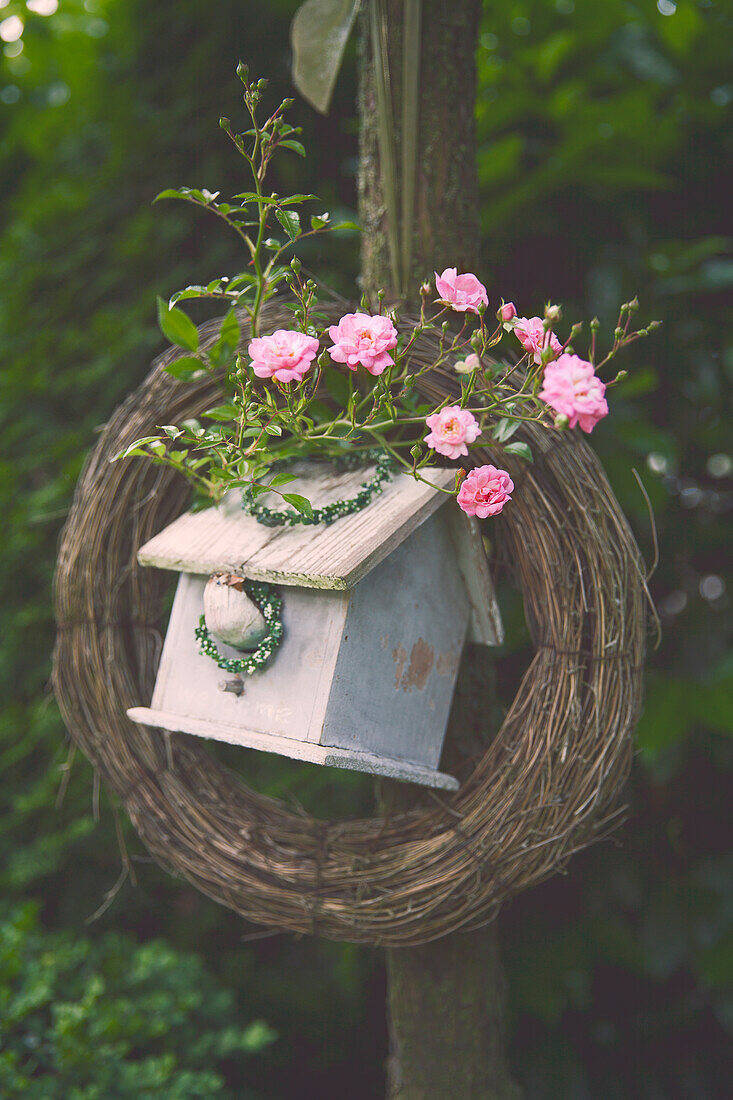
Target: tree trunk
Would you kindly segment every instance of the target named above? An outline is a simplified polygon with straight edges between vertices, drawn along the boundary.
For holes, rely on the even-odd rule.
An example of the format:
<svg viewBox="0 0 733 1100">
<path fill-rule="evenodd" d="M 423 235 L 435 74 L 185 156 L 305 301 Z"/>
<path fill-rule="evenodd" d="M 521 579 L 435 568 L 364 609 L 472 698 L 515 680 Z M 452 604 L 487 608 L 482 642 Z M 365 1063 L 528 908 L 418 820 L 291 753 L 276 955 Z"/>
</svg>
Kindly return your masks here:
<svg viewBox="0 0 733 1100">
<path fill-rule="evenodd" d="M 453 934 L 425 946 L 387 950 L 387 967 L 390 1050 L 388 1062 L 388 1100 L 517 1100 L 521 1093 L 510 1077 L 504 1056 L 504 985 L 495 922 L 478 932 Z"/>
<path fill-rule="evenodd" d="M 475 60 L 480 0 L 423 0 L 420 51 L 418 150 L 415 180 L 409 268 L 395 286 L 395 267 L 389 243 L 389 199 L 385 192 L 379 142 L 378 93 L 373 61 L 373 7 L 386 13 L 389 64 L 398 202 L 408 181 L 399 177 L 402 144 L 403 94 L 403 18 L 410 5 L 404 0 L 371 0 L 363 17 L 360 84 L 361 133 L 359 195 L 363 233 L 362 272 L 364 290 L 372 297 L 382 287 L 391 299 L 415 300 L 420 283 L 448 266 L 475 272 L 478 265 L 478 214 L 474 112 L 476 93 Z M 521 1094 L 511 1078 L 504 1059 L 504 993 L 495 922 L 478 932 L 453 934 L 425 946 L 387 950 L 389 1034 L 388 1100 L 515 1100 Z M 468 755 L 498 728 L 491 662 L 486 650 L 471 646 L 464 659 L 448 734 L 449 753 Z M 403 784 L 383 783 L 378 797 L 386 813 L 426 796 Z"/>
<path fill-rule="evenodd" d="M 481 5 L 477 0 L 423 0 L 419 90 L 418 153 L 413 221 L 411 227 L 412 253 L 411 270 L 407 273 L 408 299 L 416 300 L 420 283 L 447 266 L 474 271 L 477 262 L 479 219 L 474 110 L 476 98 L 475 54 Z M 360 83 L 359 91 L 361 122 L 359 185 L 360 220 L 362 227 L 362 281 L 367 292 L 382 288 L 399 295 L 391 280 L 386 201 L 379 154 L 376 90 L 368 24 L 373 7 L 386 9 L 396 156 L 398 169 L 403 142 L 402 125 L 402 65 L 403 47 L 402 18 L 407 0 L 369 0 L 362 21 Z M 398 200 L 406 182 L 397 178 Z"/>
</svg>

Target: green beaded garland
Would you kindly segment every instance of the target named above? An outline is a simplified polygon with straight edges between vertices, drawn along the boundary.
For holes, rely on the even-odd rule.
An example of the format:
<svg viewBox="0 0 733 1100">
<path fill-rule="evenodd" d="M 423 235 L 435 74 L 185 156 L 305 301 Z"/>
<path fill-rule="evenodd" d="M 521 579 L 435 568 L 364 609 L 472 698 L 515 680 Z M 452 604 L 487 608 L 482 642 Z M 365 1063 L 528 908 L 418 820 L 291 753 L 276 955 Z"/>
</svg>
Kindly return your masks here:
<svg viewBox="0 0 733 1100">
<path fill-rule="evenodd" d="M 205 617 L 201 616 L 195 635 L 199 643 L 199 652 L 203 655 L 215 660 L 219 668 L 229 673 L 250 675 L 264 668 L 270 660 L 282 641 L 284 631 L 281 619 L 282 599 L 268 583 L 244 580 L 244 590 L 261 612 L 268 626 L 268 633 L 255 650 L 240 658 L 226 658 L 219 651 L 205 624 Z"/>
<path fill-rule="evenodd" d="M 278 510 L 272 509 L 257 501 L 251 489 L 244 490 L 242 507 L 260 523 L 269 527 L 282 526 L 329 524 L 342 517 L 359 511 L 367 506 L 375 495 L 382 491 L 385 482 L 390 480 L 396 463 L 388 453 L 378 449 L 357 455 L 341 456 L 334 460 L 337 469 L 352 469 L 371 461 L 376 461 L 376 469 L 371 479 L 363 483 L 354 497 L 344 500 L 337 500 L 313 510 L 312 515 L 308 516 L 292 509 Z M 297 459 L 291 459 L 273 465 L 273 471 L 283 469 Z"/>
</svg>

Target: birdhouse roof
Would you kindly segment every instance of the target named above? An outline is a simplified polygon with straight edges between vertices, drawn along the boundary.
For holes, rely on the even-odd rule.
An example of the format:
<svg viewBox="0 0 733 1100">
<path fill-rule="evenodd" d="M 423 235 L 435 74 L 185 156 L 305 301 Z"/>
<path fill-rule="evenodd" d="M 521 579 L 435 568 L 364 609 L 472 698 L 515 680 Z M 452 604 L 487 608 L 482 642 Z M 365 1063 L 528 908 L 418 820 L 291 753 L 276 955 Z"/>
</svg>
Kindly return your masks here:
<svg viewBox="0 0 733 1100">
<path fill-rule="evenodd" d="M 431 484 L 404 473 L 395 474 L 366 508 L 328 524 L 267 527 L 241 509 L 241 494 L 233 490 L 218 507 L 186 513 L 141 547 L 137 556 L 141 564 L 183 572 L 209 575 L 218 572 L 237 572 L 252 579 L 322 589 L 349 589 L 406 539 L 417 526 L 449 499 L 444 490 L 454 485 L 455 471 L 451 469 L 427 468 L 420 472 Z M 314 507 L 354 496 L 374 470 L 338 471 L 322 462 L 315 461 L 292 468 L 297 479 L 280 488 L 306 496 Z M 259 498 L 273 508 L 281 504 L 281 498 L 271 494 Z"/>
</svg>

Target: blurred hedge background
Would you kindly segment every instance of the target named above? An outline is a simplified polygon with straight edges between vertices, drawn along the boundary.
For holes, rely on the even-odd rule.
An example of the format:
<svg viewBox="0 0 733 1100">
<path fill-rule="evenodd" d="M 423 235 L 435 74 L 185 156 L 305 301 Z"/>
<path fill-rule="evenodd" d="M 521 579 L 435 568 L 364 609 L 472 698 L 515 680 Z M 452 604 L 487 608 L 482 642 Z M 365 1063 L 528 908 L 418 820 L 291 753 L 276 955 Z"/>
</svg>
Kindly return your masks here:
<svg viewBox="0 0 733 1100">
<path fill-rule="evenodd" d="M 155 0 L 0 0 L 0 500 L 2 508 L 0 626 L 0 1087 L 2 1097 L 297 1098 L 382 1096 L 386 1037 L 380 952 L 256 932 L 153 866 L 123 822 L 138 881 L 107 897 L 121 873 L 114 810 L 83 759 L 73 759 L 48 684 L 52 641 L 51 580 L 57 539 L 85 454 L 114 405 L 141 380 L 160 347 L 154 297 L 237 268 L 234 242 L 186 207 L 149 205 L 162 187 L 184 184 L 236 190 L 237 165 L 216 122 L 221 112 L 236 118 L 238 57 L 272 80 L 273 95 L 290 95 L 288 27 L 297 4 L 291 0 Z M 617 304 L 638 292 L 644 318 L 661 317 L 665 326 L 624 360 L 631 376 L 613 395 L 613 414 L 593 435 L 648 561 L 654 556 L 649 514 L 631 470 L 638 470 L 653 504 L 661 558 L 651 583 L 664 634 L 652 656 L 622 846 L 607 843 L 575 859 L 568 874 L 514 901 L 502 923 L 514 1068 L 531 1099 L 722 1098 L 733 1013 L 733 878 L 726 830 L 733 727 L 730 575 L 725 573 L 733 496 L 731 192 L 732 12 L 725 0 L 486 0 L 478 52 L 482 270 L 494 303 L 501 295 L 536 313 L 548 294 L 565 304 L 567 317 L 598 315 L 612 327 Z M 310 156 L 289 166 L 278 190 L 317 191 L 330 209 L 354 213 L 357 146 L 354 47 L 352 43 L 328 119 L 296 104 Z M 330 813 L 362 810 L 369 788 L 329 772 L 265 759 L 252 764 L 260 787 Z M 510 636 L 498 659 L 507 699 L 529 656 L 516 593 L 502 594 Z M 340 241 L 307 258 L 342 293 L 353 293 L 359 255 L 354 241 Z"/>
</svg>

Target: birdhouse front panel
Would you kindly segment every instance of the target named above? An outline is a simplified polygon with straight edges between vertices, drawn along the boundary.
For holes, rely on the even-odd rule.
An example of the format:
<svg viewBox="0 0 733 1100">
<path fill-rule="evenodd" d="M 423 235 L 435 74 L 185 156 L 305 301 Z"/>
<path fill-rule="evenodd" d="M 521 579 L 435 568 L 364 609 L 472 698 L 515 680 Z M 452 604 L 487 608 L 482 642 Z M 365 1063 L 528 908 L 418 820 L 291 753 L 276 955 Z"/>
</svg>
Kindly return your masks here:
<svg viewBox="0 0 733 1100">
<path fill-rule="evenodd" d="M 220 508 L 184 515 L 139 550 L 141 562 L 181 572 L 151 705 L 127 712 L 137 722 L 325 764 L 386 775 L 433 786 L 456 787 L 456 779 L 437 770 L 464 639 L 496 644 L 500 628 L 478 526 L 455 508 L 443 507 L 445 493 L 399 474 L 369 506 L 330 525 L 267 528 L 245 513 L 235 498 Z M 246 593 L 255 593 L 251 581 L 274 583 L 281 606 L 277 648 L 264 665 L 242 671 L 243 659 L 267 633 L 266 620 Z M 314 501 L 343 494 L 345 476 L 317 465 L 302 472 L 297 491 Z M 439 483 L 452 481 L 452 470 L 431 471 Z"/>
<path fill-rule="evenodd" d="M 222 671 L 213 660 L 200 653 L 195 631 L 202 613 L 204 590 L 208 577 L 182 573 L 177 589 L 150 709 L 169 719 L 176 715 L 180 721 L 177 728 L 185 732 L 188 717 L 207 722 L 206 736 L 245 745 L 247 730 L 313 742 L 319 742 L 348 608 L 348 592 L 319 592 L 295 587 L 288 589 L 282 606 L 283 642 L 269 667 L 246 678 Z M 218 647 L 223 656 L 235 659 L 242 653 L 222 643 Z"/>
</svg>

